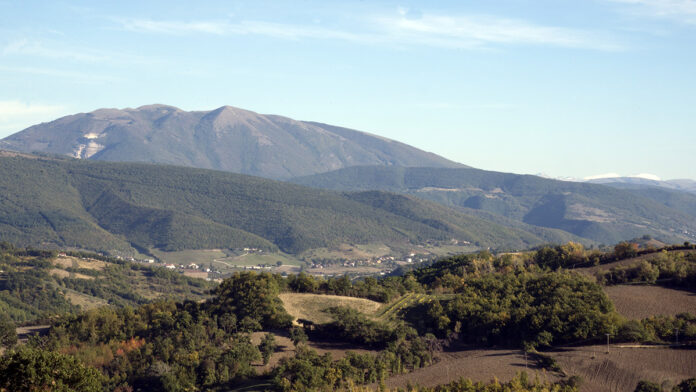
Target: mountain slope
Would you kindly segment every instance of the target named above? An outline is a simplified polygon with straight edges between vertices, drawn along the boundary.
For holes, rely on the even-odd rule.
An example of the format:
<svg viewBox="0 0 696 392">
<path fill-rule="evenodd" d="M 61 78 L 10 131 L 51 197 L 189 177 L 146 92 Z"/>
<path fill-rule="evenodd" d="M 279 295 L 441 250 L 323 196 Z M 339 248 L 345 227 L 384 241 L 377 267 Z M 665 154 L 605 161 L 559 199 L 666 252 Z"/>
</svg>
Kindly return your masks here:
<svg viewBox="0 0 696 392">
<path fill-rule="evenodd" d="M 666 181 L 640 177 L 608 177 L 604 178 L 592 179 L 585 182 L 598 184 L 602 184 L 620 187 L 619 185 L 624 185 L 628 188 L 637 187 L 655 187 L 678 191 L 693 193 L 696 193 L 696 181 L 688 179 L 682 179 L 666 180 Z"/>
<path fill-rule="evenodd" d="M 459 164 L 399 142 L 358 131 L 317 123 L 298 121 L 276 115 L 264 115 L 228 106 L 209 111 L 187 112 L 171 106 L 151 105 L 132 109 L 104 109 L 64 117 L 51 122 L 33 126 L 0 141 L 0 149 L 30 153 L 37 152 L 66 155 L 91 160 L 159 163 L 227 171 L 278 179 L 313 174 L 355 165 L 383 165 L 449 167 L 464 167 Z"/>
<path fill-rule="evenodd" d="M 678 210 L 647 196 L 603 185 L 552 180 L 534 176 L 495 172 L 473 169 L 376 167 L 370 166 L 348 168 L 321 174 L 293 179 L 295 183 L 321 188 L 340 190 L 366 190 L 371 189 L 403 193 L 438 202 L 445 205 L 485 211 L 531 225 L 558 229 L 600 242 L 613 243 L 647 234 L 670 241 L 681 241 L 692 238 L 696 224 L 696 219 L 684 209 Z"/>
<path fill-rule="evenodd" d="M 35 157 L 6 153 L 0 155 L 0 238 L 20 245 L 72 247 L 112 252 L 154 249 L 171 250 L 256 247 L 281 250 L 295 254 L 308 249 L 347 243 L 418 243 L 459 240 L 497 248 L 518 249 L 549 241 L 560 242 L 571 238 L 565 234 L 553 231 L 529 232 L 520 227 L 510 228 L 461 213 L 438 204 L 406 196 L 377 192 L 344 194 L 243 175 L 207 170 L 148 164 L 95 162 L 66 158 Z"/>
</svg>

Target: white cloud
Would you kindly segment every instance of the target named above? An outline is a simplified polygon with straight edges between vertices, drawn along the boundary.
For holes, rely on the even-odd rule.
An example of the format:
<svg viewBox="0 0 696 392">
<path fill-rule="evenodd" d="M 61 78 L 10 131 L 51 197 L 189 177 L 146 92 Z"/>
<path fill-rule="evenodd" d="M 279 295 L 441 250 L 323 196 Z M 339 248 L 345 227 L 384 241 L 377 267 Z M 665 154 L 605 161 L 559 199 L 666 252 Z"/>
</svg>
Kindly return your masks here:
<svg viewBox="0 0 696 392">
<path fill-rule="evenodd" d="M 378 24 L 392 36 L 396 37 L 399 41 L 417 43 L 428 45 L 465 48 L 473 48 L 487 46 L 493 44 L 518 44 L 541 45 L 576 48 L 584 48 L 606 50 L 613 50 L 620 49 L 619 45 L 592 32 L 551 26 L 540 25 L 519 20 L 485 16 L 463 16 L 431 15 L 425 14 L 416 19 L 405 16 L 381 18 L 377 19 Z"/>
<path fill-rule="evenodd" d="M 18 100 L 5 100 L 0 102 L 0 138 L 41 122 L 53 120 L 58 117 L 65 114 L 67 110 L 66 106 L 60 105 L 34 104 L 23 102 Z"/>
<path fill-rule="evenodd" d="M 189 33 L 204 33 L 222 35 L 226 33 L 229 26 L 223 22 L 186 22 L 164 21 L 158 21 L 143 19 L 131 19 L 121 21 L 122 27 L 128 30 L 138 32 L 149 32 L 169 34 L 182 35 Z"/>
<path fill-rule="evenodd" d="M 255 21 L 230 22 L 226 21 L 160 21 L 145 19 L 120 20 L 122 28 L 130 31 L 176 35 L 196 34 L 231 35 L 259 35 L 282 39 L 333 39 L 368 44 L 390 44 L 406 46 L 417 45 L 440 47 L 474 49 L 483 48 L 497 44 L 538 45 L 605 50 L 616 50 L 622 47 L 606 37 L 587 31 L 540 25 L 518 20 L 484 16 L 456 16 L 427 14 L 400 9 L 395 15 L 367 18 L 352 30 L 311 25 L 304 25 Z"/>
<path fill-rule="evenodd" d="M 26 55 L 43 57 L 57 59 L 65 59 L 82 62 L 99 62 L 109 60 L 109 56 L 103 53 L 95 53 L 84 50 L 77 50 L 53 48 L 45 46 L 39 42 L 22 39 L 10 43 L 4 47 L 2 53 L 5 55 Z"/>
<path fill-rule="evenodd" d="M 616 3 L 630 4 L 636 7 L 638 12 L 642 15 L 660 18 L 667 18 L 690 24 L 696 24 L 696 1 L 692 0 L 609 0 Z"/>
<path fill-rule="evenodd" d="M 11 73 L 15 73 L 35 75 L 69 79 L 73 82 L 88 84 L 99 83 L 97 84 L 106 83 L 122 82 L 122 79 L 110 76 L 85 72 L 67 71 L 59 69 L 36 67 L 16 67 L 0 66 L 0 71 Z"/>
</svg>

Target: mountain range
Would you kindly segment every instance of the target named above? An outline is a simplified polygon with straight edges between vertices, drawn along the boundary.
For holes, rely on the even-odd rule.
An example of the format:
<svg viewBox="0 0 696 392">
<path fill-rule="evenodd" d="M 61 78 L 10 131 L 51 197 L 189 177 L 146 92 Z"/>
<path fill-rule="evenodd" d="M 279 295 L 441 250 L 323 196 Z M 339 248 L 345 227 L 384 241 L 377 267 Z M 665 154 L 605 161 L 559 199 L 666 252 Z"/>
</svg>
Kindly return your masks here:
<svg viewBox="0 0 696 392">
<path fill-rule="evenodd" d="M 37 152 L 65 155 L 90 160 L 158 163 L 227 171 L 276 179 L 282 179 L 313 174 L 356 165 L 376 165 L 458 167 L 465 166 L 399 142 L 359 131 L 313 122 L 305 122 L 275 115 L 264 115 L 226 105 L 211 111 L 184 111 L 172 106 L 150 105 L 132 109 L 102 109 L 63 117 L 54 121 L 33 126 L 0 140 L 0 149 L 30 153 Z"/>
<path fill-rule="evenodd" d="M 27 128 L 0 141 L 0 150 L 12 150 L 2 156 L 0 234 L 22 245 L 47 244 L 102 250 L 221 248 L 252 245 L 295 253 L 340 242 L 395 241 L 418 243 L 431 240 L 458 239 L 496 248 L 516 249 L 546 242 L 578 241 L 610 244 L 648 234 L 667 242 L 696 240 L 696 195 L 687 191 L 696 188 L 690 181 L 657 182 L 649 179 L 600 179 L 603 184 L 570 182 L 533 176 L 479 170 L 395 141 L 347 128 L 268 115 L 227 106 L 210 111 L 187 112 L 171 106 L 152 105 L 131 109 L 104 109 L 69 116 Z M 259 178 L 289 181 L 295 185 Z"/>
</svg>

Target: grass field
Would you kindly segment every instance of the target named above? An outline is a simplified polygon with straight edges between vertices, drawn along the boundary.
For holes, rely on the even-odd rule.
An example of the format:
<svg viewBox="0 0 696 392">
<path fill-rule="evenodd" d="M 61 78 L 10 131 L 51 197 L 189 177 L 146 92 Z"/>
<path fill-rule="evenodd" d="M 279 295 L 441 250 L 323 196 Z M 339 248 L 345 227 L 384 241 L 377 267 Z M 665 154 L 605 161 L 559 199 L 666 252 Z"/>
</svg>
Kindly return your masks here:
<svg viewBox="0 0 696 392">
<path fill-rule="evenodd" d="M 188 250 L 173 252 L 166 252 L 158 250 L 151 251 L 157 258 L 166 263 L 185 265 L 192 263 L 206 267 L 210 266 L 224 274 L 231 273 L 247 267 L 256 266 L 260 264 L 266 264 L 274 266 L 274 272 L 283 272 L 299 272 L 299 267 L 305 265 L 305 263 L 287 254 L 280 252 L 272 253 L 262 252 L 264 253 L 244 252 L 237 254 L 231 250 L 211 249 L 205 249 L 201 250 Z M 279 260 L 285 268 L 276 271 L 275 266 Z"/>
<path fill-rule="evenodd" d="M 622 315 L 628 318 L 639 319 L 657 315 L 675 315 L 679 313 L 688 312 L 692 313 L 696 312 L 696 293 L 682 290 L 678 290 L 657 286 L 635 285 L 618 285 L 605 287 L 604 290 L 614 304 L 617 311 Z"/>
<path fill-rule="evenodd" d="M 151 250 L 151 251 L 154 256 L 166 263 L 179 264 L 187 265 L 193 263 L 200 265 L 203 264 L 209 264 L 214 260 L 228 257 L 228 254 L 219 249 L 187 250 L 172 252 L 166 252 L 155 249 Z"/>
<path fill-rule="evenodd" d="M 311 294 L 283 293 L 279 296 L 283 303 L 284 307 L 290 315 L 297 319 L 305 319 L 318 323 L 331 322 L 331 317 L 322 310 L 336 306 L 343 306 L 352 308 L 368 316 L 375 316 L 378 311 L 384 304 L 366 299 L 332 295 Z"/>
</svg>

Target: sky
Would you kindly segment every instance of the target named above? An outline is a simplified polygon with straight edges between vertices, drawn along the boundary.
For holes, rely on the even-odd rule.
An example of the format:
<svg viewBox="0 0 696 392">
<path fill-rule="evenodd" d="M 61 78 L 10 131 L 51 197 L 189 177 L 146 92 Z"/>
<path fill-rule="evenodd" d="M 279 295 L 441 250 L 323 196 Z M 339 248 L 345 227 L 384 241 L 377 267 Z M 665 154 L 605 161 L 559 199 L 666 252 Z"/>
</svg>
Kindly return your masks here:
<svg viewBox="0 0 696 392">
<path fill-rule="evenodd" d="M 471 166 L 490 170 L 578 178 L 613 173 L 624 175 L 647 173 L 663 179 L 696 178 L 696 0 L 330 1 L 12 1 L 0 0 L 0 138 L 60 116 L 107 107 L 123 108 L 162 103 L 188 110 L 210 110 L 224 105 L 353 128 L 397 140 Z"/>
</svg>

